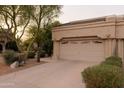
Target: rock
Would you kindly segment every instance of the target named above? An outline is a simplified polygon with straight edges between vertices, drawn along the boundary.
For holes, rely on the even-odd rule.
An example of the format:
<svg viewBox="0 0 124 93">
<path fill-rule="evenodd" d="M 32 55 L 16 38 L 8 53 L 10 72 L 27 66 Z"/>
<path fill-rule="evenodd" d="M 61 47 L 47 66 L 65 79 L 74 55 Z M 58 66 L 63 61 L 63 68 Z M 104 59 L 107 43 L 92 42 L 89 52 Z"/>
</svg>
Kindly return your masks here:
<svg viewBox="0 0 124 93">
<path fill-rule="evenodd" d="M 19 66 L 19 62 L 17 61 L 16 61 L 9 66 L 12 68 L 17 68 Z"/>
<path fill-rule="evenodd" d="M 22 63 L 21 61 L 19 65 L 21 66 L 25 64 L 25 61 L 22 61 Z"/>
</svg>

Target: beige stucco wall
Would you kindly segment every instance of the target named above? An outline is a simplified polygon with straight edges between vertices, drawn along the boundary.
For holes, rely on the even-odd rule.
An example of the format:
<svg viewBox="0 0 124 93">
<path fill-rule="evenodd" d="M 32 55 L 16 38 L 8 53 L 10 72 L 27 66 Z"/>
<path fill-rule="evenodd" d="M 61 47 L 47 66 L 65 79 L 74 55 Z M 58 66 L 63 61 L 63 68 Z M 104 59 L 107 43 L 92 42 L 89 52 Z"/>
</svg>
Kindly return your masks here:
<svg viewBox="0 0 124 93">
<path fill-rule="evenodd" d="M 59 58 L 60 50 L 60 42 L 58 41 L 54 41 L 53 44 L 53 51 L 54 49 L 53 54 L 53 59 L 58 59 Z"/>
<path fill-rule="evenodd" d="M 59 40 L 63 38 L 70 37 L 75 37 L 90 36 L 97 36 L 101 38 L 107 38 L 107 36 L 110 36 L 110 38 L 114 38 L 115 36 L 114 29 L 115 31 L 114 26 L 107 26 L 105 27 L 97 27 L 87 28 L 73 29 L 74 28 L 70 29 L 64 29 L 60 31 L 55 31 L 53 34 L 53 39 L 55 40 Z"/>
<path fill-rule="evenodd" d="M 59 43 L 63 38 L 80 37 L 90 37 L 95 36 L 101 39 L 104 39 L 104 50 L 105 54 L 104 56 L 105 58 L 109 56 L 114 55 L 117 51 L 117 55 L 121 57 L 123 60 L 124 58 L 124 39 L 123 41 L 124 37 L 124 16 L 118 16 L 114 15 L 112 16 L 108 16 L 104 17 L 105 19 L 105 21 L 92 22 L 84 23 L 83 22 L 78 24 L 78 23 L 66 25 L 59 26 L 54 28 L 52 32 L 52 38 L 54 42 L 54 45 L 53 58 L 57 59 L 58 57 L 59 59 L 59 53 L 60 55 L 59 50 L 60 45 Z M 59 42 L 56 42 L 57 41 Z"/>
<path fill-rule="evenodd" d="M 97 21 L 99 22 L 86 23 L 78 24 L 68 25 L 56 27 L 53 29 L 53 35 L 52 33 L 53 37 L 53 40 L 58 40 L 64 37 L 68 37 L 83 36 L 96 36 L 96 35 L 102 38 L 107 38 L 109 36 L 111 38 L 115 38 L 115 23 L 116 25 L 115 21 L 116 17 L 114 16 L 109 16 L 111 17 L 107 17 L 106 16 L 105 21 L 99 21 L 101 22 Z"/>
</svg>

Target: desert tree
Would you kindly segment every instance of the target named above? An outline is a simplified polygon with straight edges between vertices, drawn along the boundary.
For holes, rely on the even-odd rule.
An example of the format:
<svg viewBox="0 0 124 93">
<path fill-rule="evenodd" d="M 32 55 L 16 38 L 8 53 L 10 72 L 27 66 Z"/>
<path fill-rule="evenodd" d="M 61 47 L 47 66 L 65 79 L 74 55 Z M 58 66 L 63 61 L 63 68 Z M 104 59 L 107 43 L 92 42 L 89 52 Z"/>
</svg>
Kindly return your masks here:
<svg viewBox="0 0 124 93">
<path fill-rule="evenodd" d="M 40 55 L 39 51 L 42 50 L 43 42 L 42 42 L 44 39 L 44 35 L 41 35 L 44 30 L 44 27 L 45 29 L 47 25 L 51 23 L 56 19 L 54 18 L 57 18 L 61 12 L 61 10 L 60 12 L 62 6 L 56 5 L 34 5 L 36 6 L 32 6 L 32 8 L 34 12 L 32 12 L 31 17 L 32 21 L 33 31 L 32 39 L 27 49 L 27 51 L 29 51 L 31 46 L 32 46 L 33 42 L 36 41 L 37 41 L 37 62 L 40 62 Z"/>
<path fill-rule="evenodd" d="M 27 27 L 30 22 L 31 15 L 30 17 L 31 11 L 32 11 L 31 6 L 21 5 L 1 5 L 0 8 L 0 20 L 1 18 L 0 23 L 1 23 L 0 26 L 1 30 L 4 30 L 6 28 L 9 34 L 10 32 L 12 36 L 10 38 L 14 41 L 15 41 L 20 52 L 21 52 L 21 49 L 20 42 L 19 42 L 22 38 L 25 32 Z"/>
</svg>

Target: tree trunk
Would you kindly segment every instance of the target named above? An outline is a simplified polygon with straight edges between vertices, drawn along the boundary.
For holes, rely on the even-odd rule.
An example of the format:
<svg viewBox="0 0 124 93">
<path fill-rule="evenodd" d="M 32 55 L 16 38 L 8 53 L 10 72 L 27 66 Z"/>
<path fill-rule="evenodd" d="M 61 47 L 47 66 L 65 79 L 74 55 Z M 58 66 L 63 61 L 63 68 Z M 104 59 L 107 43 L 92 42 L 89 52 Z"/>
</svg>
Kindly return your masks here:
<svg viewBox="0 0 124 93">
<path fill-rule="evenodd" d="M 40 47 L 38 47 L 37 56 L 37 62 L 40 62 Z"/>
<path fill-rule="evenodd" d="M 39 43 L 36 45 L 38 45 L 37 56 L 37 62 L 40 62 L 40 51 L 41 47 Z"/>
<path fill-rule="evenodd" d="M 33 43 L 35 38 L 29 43 L 29 44 L 27 48 L 26 55 L 26 60 L 28 56 L 28 52 L 29 52 L 31 47 Z"/>
<path fill-rule="evenodd" d="M 18 41 L 16 39 L 15 41 L 19 52 L 22 52 L 22 49 Z"/>
</svg>

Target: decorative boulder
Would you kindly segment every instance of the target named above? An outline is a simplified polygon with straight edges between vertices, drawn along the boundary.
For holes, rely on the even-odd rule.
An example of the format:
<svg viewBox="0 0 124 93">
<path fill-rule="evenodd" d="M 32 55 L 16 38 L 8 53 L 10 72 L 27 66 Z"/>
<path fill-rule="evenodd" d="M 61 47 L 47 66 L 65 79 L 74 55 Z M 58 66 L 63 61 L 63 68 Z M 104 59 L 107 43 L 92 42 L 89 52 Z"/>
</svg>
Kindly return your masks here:
<svg viewBox="0 0 124 93">
<path fill-rule="evenodd" d="M 12 68 L 17 68 L 19 66 L 19 62 L 17 61 L 16 61 L 9 66 Z"/>
<path fill-rule="evenodd" d="M 22 61 L 22 63 L 21 61 L 19 65 L 21 66 L 25 64 L 25 61 Z"/>
</svg>

